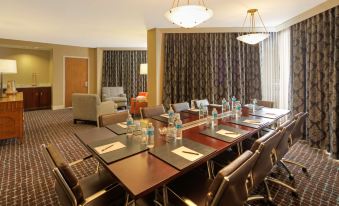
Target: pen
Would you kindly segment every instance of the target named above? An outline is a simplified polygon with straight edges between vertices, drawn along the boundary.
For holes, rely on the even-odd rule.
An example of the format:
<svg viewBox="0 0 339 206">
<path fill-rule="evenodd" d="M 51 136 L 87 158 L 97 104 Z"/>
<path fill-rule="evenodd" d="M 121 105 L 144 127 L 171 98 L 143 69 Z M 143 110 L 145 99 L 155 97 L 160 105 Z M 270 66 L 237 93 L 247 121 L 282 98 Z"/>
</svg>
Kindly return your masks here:
<svg viewBox="0 0 339 206">
<path fill-rule="evenodd" d="M 196 155 L 199 155 L 199 153 L 186 151 L 181 151 L 184 153 Z"/>
<path fill-rule="evenodd" d="M 113 146 L 115 145 L 113 144 L 111 144 L 111 145 L 101 150 L 101 152 L 103 152 L 108 149 L 112 147 Z"/>
</svg>

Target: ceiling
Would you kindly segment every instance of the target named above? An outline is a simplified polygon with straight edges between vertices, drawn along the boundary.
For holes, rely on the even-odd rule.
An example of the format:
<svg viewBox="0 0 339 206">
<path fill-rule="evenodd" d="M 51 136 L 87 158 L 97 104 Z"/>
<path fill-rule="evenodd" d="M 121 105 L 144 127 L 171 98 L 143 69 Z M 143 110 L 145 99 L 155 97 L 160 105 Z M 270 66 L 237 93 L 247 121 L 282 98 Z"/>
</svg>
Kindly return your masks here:
<svg viewBox="0 0 339 206">
<path fill-rule="evenodd" d="M 147 36 L 147 29 L 154 28 L 173 28 L 177 27 L 166 20 L 163 14 L 172 6 L 172 0 L 58 0 L 0 0 L 1 5 L 0 10 L 0 38 L 32 41 L 80 46 L 91 47 L 146 47 Z M 327 0 L 207 0 L 207 6 L 214 11 L 214 16 L 206 22 L 200 25 L 200 27 L 241 27 L 248 8 L 258 8 L 264 22 L 267 27 L 273 27 L 279 25 L 289 19 L 326 1 Z M 193 2 L 199 0 L 190 0 Z"/>
</svg>

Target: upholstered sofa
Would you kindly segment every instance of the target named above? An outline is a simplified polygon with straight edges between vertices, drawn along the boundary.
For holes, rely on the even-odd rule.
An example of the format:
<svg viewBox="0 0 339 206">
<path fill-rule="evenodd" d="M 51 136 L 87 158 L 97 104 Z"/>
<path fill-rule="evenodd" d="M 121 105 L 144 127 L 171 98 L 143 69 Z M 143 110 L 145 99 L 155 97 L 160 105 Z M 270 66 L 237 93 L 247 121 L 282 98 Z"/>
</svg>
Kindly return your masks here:
<svg viewBox="0 0 339 206">
<path fill-rule="evenodd" d="M 117 105 L 119 109 L 119 107 L 123 107 L 127 108 L 127 99 L 126 95 L 123 90 L 123 87 L 102 87 L 102 100 L 103 102 L 108 101 L 114 101 Z"/>
<path fill-rule="evenodd" d="M 86 94 L 74 93 L 72 96 L 72 102 L 73 118 L 75 125 L 78 120 L 93 121 L 98 122 L 98 117 L 101 115 L 105 114 L 109 114 L 117 111 L 117 105 L 112 101 L 101 102 L 101 101 L 98 95 L 94 94 Z"/>
</svg>

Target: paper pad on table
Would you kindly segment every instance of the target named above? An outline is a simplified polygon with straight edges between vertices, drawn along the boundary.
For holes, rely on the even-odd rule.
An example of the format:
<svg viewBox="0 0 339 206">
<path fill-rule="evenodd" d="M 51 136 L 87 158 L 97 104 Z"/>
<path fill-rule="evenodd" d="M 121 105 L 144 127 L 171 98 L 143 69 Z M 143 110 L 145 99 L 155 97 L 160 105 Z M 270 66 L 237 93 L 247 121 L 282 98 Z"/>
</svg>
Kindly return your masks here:
<svg viewBox="0 0 339 206">
<path fill-rule="evenodd" d="M 99 146 L 94 148 L 98 154 L 102 154 L 110 152 L 126 147 L 125 145 L 120 142 L 112 142 L 114 143 L 110 143 L 105 145 Z M 112 145 L 114 146 L 111 146 Z"/>
<path fill-rule="evenodd" d="M 240 134 L 226 130 L 222 129 L 220 130 L 219 130 L 216 132 L 217 134 L 233 138 L 236 138 L 242 135 Z"/>
<path fill-rule="evenodd" d="M 275 118 L 277 117 L 277 115 L 273 113 L 265 113 L 265 115 L 266 117 Z"/>
<path fill-rule="evenodd" d="M 161 116 L 167 118 L 169 118 L 169 115 L 167 114 L 163 114 L 159 116 Z"/>
<path fill-rule="evenodd" d="M 123 123 L 117 123 L 117 125 L 123 128 L 127 128 L 127 125 Z"/>
<path fill-rule="evenodd" d="M 199 109 L 188 109 L 191 111 L 195 112 L 199 112 Z"/>
<path fill-rule="evenodd" d="M 182 146 L 174 150 L 172 150 L 172 152 L 190 161 L 194 161 L 202 157 L 204 155 L 200 153 L 190 149 L 184 146 Z M 182 152 L 184 151 L 189 152 L 195 153 L 197 154 L 193 154 Z"/>
<path fill-rule="evenodd" d="M 259 120 L 245 120 L 242 122 L 246 123 L 259 125 L 263 123 Z"/>
</svg>

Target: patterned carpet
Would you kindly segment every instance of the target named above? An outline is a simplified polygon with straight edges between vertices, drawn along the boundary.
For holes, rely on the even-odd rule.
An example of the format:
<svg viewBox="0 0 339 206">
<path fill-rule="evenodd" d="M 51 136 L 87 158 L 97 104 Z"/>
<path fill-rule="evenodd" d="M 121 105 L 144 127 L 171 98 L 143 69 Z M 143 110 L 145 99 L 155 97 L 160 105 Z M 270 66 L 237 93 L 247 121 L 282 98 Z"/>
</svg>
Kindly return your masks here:
<svg viewBox="0 0 339 206">
<path fill-rule="evenodd" d="M 0 140 L 0 206 L 29 205 L 60 205 L 53 187 L 53 179 L 48 169 L 41 152 L 40 145 L 48 143 L 56 144 L 63 153 L 68 161 L 73 161 L 87 155 L 88 153 L 74 135 L 74 132 L 95 126 L 91 125 L 80 124 L 74 125 L 72 121 L 72 114 L 70 109 L 51 111 L 50 110 L 25 112 L 25 143 L 20 145 L 14 139 L 4 140 Z M 298 167 L 290 166 L 295 176 L 296 180 L 295 185 L 299 193 L 299 198 L 293 198 L 286 189 L 279 187 L 273 187 L 274 202 L 278 205 L 287 206 L 298 205 L 303 206 L 307 205 L 326 206 L 330 206 L 339 205 L 339 163 L 333 160 L 329 159 L 327 155 L 320 151 L 309 147 L 305 143 L 299 142 L 291 151 L 288 155 L 289 159 L 294 159 L 304 163 L 308 167 L 309 173 L 309 177 L 305 176 Z M 94 160 L 90 159 L 74 168 L 77 176 L 82 177 L 94 172 L 95 168 Z M 278 175 L 284 177 L 284 171 L 277 169 Z"/>
</svg>

